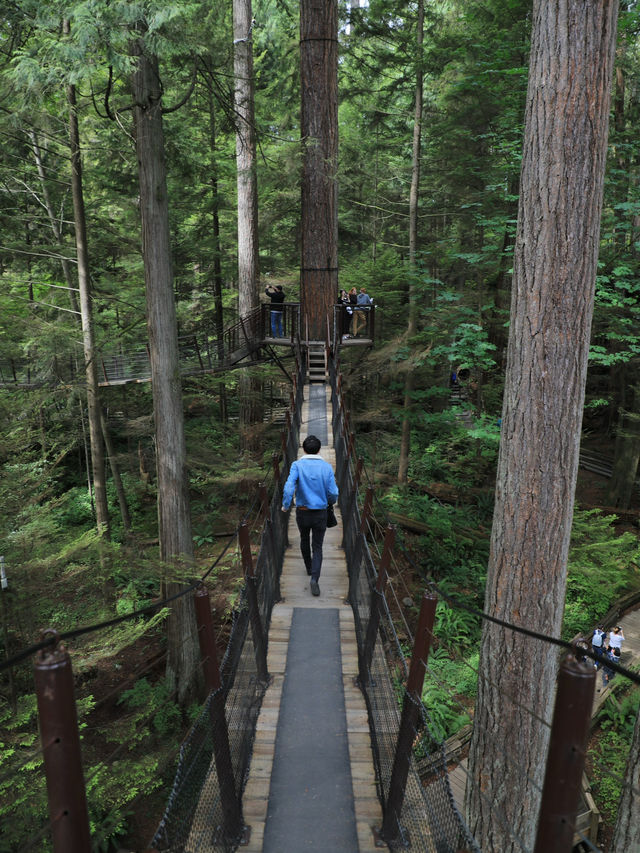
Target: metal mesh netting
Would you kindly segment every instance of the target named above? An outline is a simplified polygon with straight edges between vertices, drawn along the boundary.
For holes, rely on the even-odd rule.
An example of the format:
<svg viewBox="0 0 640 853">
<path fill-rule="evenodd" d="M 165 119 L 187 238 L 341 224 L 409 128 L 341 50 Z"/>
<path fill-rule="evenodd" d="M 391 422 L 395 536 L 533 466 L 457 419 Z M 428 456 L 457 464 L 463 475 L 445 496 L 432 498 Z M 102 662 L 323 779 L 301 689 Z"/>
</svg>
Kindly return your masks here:
<svg viewBox="0 0 640 853">
<path fill-rule="evenodd" d="M 230 637 L 221 666 L 222 687 L 210 694 L 199 716 L 181 747 L 174 783 L 163 817 L 150 846 L 164 853 L 197 853 L 201 851 L 219 851 L 229 853 L 238 847 L 244 832 L 240 797 L 248 775 L 257 719 L 267 683 L 261 676 L 261 661 L 266 661 L 266 637 L 274 603 L 280 598 L 279 581 L 287 538 L 287 515 L 281 512 L 282 478 L 274 489 L 261 537 L 255 572 L 258 614 L 261 631 L 256 631 L 256 613 L 251 619 L 249 590 L 244 586 L 234 611 Z M 302 378 L 299 366 L 294 410 L 286 443 L 286 455 L 282 462 L 283 478 L 297 455 L 300 405 L 302 401 Z"/>
<path fill-rule="evenodd" d="M 405 660 L 385 598 L 375 590 L 376 570 L 364 535 L 360 533 L 361 518 L 355 494 L 357 490 L 350 464 L 349 449 L 335 370 L 331 371 L 333 409 L 333 429 L 340 494 L 339 500 L 343 527 L 343 542 L 349 573 L 349 599 L 353 609 L 361 669 L 360 683 L 367 705 L 376 773 L 376 786 L 384 811 L 389 799 L 390 785 L 399 733 L 401 701 L 414 701 L 404 688 L 407 672 Z M 417 715 L 419 724 L 412 734 L 413 749 L 401 810 L 394 820 L 393 838 L 385 838 L 391 848 L 401 847 L 436 853 L 454 852 L 464 848 L 475 851 L 479 849 L 456 807 L 450 785 L 442 743 L 431 735 L 428 712 L 420 702 Z M 366 649 L 367 633 L 374 595 L 380 614 L 380 623 L 371 649 Z M 416 767 L 417 758 L 428 761 L 431 769 L 426 786 L 422 786 Z"/>
</svg>

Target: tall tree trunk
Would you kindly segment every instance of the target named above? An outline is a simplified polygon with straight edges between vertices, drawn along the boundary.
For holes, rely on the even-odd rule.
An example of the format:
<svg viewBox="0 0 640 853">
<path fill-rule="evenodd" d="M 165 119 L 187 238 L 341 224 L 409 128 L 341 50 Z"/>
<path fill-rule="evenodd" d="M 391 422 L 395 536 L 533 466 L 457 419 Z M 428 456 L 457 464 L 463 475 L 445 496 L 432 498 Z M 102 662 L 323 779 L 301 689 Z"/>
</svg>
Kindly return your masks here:
<svg viewBox="0 0 640 853">
<path fill-rule="evenodd" d="M 131 520 L 125 491 L 110 432 L 109 431 L 107 419 L 103 409 L 100 406 L 100 417 L 101 429 L 114 484 L 118 500 L 124 532 L 129 533 L 131 529 Z"/>
<path fill-rule="evenodd" d="M 258 238 L 258 212 L 254 102 L 252 22 L 252 11 L 251 0 L 233 0 L 234 66 L 234 77 L 235 81 L 234 98 L 236 132 L 237 196 L 238 218 L 238 269 L 239 313 L 241 317 L 247 315 L 258 303 L 259 261 Z"/>
<path fill-rule="evenodd" d="M 238 203 L 238 266 L 239 312 L 241 318 L 246 315 L 259 303 L 258 290 L 259 277 L 257 184 L 252 39 L 252 17 L 251 0 L 233 0 L 234 58 L 236 133 L 237 189 Z M 262 392 L 261 378 L 248 370 L 243 370 L 239 378 L 240 422 L 240 440 L 243 449 L 252 452 L 260 450 L 260 430 L 256 427 L 263 421 Z"/>
<path fill-rule="evenodd" d="M 193 554 L 188 477 L 178 350 L 177 324 L 172 270 L 160 82 L 157 59 L 146 56 L 141 40 L 132 44 L 136 65 L 132 80 L 137 157 L 139 173 L 140 203 L 150 357 L 155 424 L 160 558 L 168 563 L 192 562 Z M 192 595 L 185 595 L 173 602 L 168 623 L 168 647 L 167 674 L 170 686 L 177 690 L 178 700 L 183 706 L 194 699 L 199 691 L 198 644 Z M 180 582 L 167 583 L 166 592 L 171 594 L 181 589 Z"/>
<path fill-rule="evenodd" d="M 100 409 L 99 390 L 93 329 L 92 309 L 90 289 L 89 264 L 82 179 L 82 169 L 75 87 L 69 85 L 67 92 L 69 107 L 69 130 L 71 161 L 71 176 L 79 288 L 82 331 L 86 378 L 90 446 L 97 527 L 101 536 L 109 537 L 109 524 L 104 451 L 100 422 Z"/>
<path fill-rule="evenodd" d="M 423 73 L 422 50 L 424 31 L 424 0 L 418 0 L 416 42 L 417 59 L 416 68 L 416 84 L 414 108 L 414 122 L 412 152 L 412 176 L 409 201 L 409 258 L 410 272 L 409 295 L 409 316 L 407 332 L 407 341 L 410 347 L 417 330 L 418 306 L 416 296 L 416 279 L 417 275 L 416 256 L 418 237 L 418 203 L 419 197 L 423 99 Z M 406 372 L 403 407 L 404 412 L 402 423 L 398 471 L 398 483 L 407 482 L 411 437 L 411 412 L 413 401 L 413 371 L 410 367 Z"/>
<path fill-rule="evenodd" d="M 610 849 L 610 853 L 629 853 L 640 850 L 640 797 L 638 793 L 640 786 L 640 709 L 636 718 L 633 737 L 623 783 L 621 799 L 618 806 L 617 820 L 612 843 Z"/>
<path fill-rule="evenodd" d="M 535 0 L 511 311 L 507 370 L 485 606 L 490 615 L 558 638 L 563 618 L 568 550 L 573 510 L 596 269 L 618 4 L 607 0 L 558 0 L 552 3 Z M 505 852 L 533 848 L 549 731 L 542 721 L 550 719 L 557 667 L 557 649 L 524 636 L 487 622 L 482 637 L 477 703 L 469 759 L 466 806 L 469 825 L 482 849 Z"/>
<path fill-rule="evenodd" d="M 214 318 L 218 362 L 221 366 L 224 361 L 224 325 L 222 291 L 223 278 L 222 274 L 220 232 L 218 178 L 216 117 L 215 102 L 210 84 L 207 86 L 208 100 L 211 159 L 210 163 L 211 175 L 211 207 L 213 242 L 213 278 Z M 227 403 L 225 382 L 223 378 L 218 385 L 220 405 L 220 416 L 223 423 L 227 423 Z M 210 79 L 212 75 L 213 65 L 210 55 L 206 60 L 206 66 Z"/>
<path fill-rule="evenodd" d="M 49 221 L 52 232 L 58 245 L 63 249 L 62 231 L 50 200 L 41 150 L 35 131 L 29 131 L 29 135 L 42 191 L 42 199 Z M 61 250 L 61 263 L 63 274 L 68 290 L 70 306 L 71 310 L 79 317 L 80 309 L 76 295 L 75 280 L 71 270 L 71 265 Z"/>
<path fill-rule="evenodd" d="M 337 78 L 338 58 L 338 0 L 300 0 L 301 117 L 301 135 L 303 150 L 303 163 L 301 205 L 301 318 L 305 335 L 307 322 L 310 339 L 324 341 L 327 335 L 327 320 L 333 321 L 333 309 L 338 293 L 338 255 L 337 246 L 338 224 L 337 194 L 338 120 Z"/>
<path fill-rule="evenodd" d="M 621 408 L 618 414 L 618 419 L 612 476 L 608 486 L 606 499 L 607 505 L 621 509 L 628 509 L 631 503 L 640 456 L 640 389 L 633 388 L 633 411 L 625 411 Z"/>
</svg>

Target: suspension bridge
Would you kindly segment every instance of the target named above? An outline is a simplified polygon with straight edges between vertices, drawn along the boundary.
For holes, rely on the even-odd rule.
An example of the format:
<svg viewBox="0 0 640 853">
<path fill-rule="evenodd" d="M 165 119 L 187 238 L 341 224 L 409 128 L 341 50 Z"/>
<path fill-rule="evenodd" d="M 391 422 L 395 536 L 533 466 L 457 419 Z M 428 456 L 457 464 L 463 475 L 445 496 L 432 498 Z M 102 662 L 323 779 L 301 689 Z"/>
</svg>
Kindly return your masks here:
<svg viewBox="0 0 640 853">
<path fill-rule="evenodd" d="M 262 350 L 282 367 L 278 352 L 285 348 L 291 349 L 301 340 L 311 378 L 316 372 L 320 378 L 326 375 L 327 367 L 325 352 L 327 347 L 336 350 L 340 347 L 361 348 L 373 345 L 376 334 L 376 308 L 372 306 L 361 313 L 363 318 L 358 336 L 344 336 L 342 306 L 335 305 L 332 325 L 328 326 L 323 340 L 310 340 L 307 323 L 301 321 L 299 302 L 287 302 L 282 305 L 283 336 L 274 338 L 270 320 L 270 305 L 262 303 L 218 334 L 209 324 L 178 336 L 178 356 L 182 376 L 223 372 L 257 358 Z M 35 351 L 31 356 L 0 357 L 0 387 L 29 388 L 71 383 L 85 380 L 84 361 L 73 351 L 44 357 Z M 125 347 L 121 345 L 114 350 L 98 352 L 96 359 L 99 386 L 106 387 L 151 381 L 151 365 L 148 347 Z"/>
<path fill-rule="evenodd" d="M 449 766 L 447 750 L 421 697 L 433 632 L 436 594 L 424 593 L 410 663 L 395 628 L 389 578 L 395 543 L 394 527 L 386 525 L 383 540 L 372 550 L 373 487 L 363 487 L 363 472 L 344 399 L 338 358 L 327 353 L 324 372 L 318 367 L 312 374 L 296 343 L 291 405 L 286 415 L 279 453 L 274 454 L 271 490 L 260 488 L 258 540 L 252 543 L 250 525 L 243 521 L 234 535 L 241 553 L 245 582 L 234 610 L 232 631 L 219 665 L 205 575 L 185 593 L 194 595 L 204 675 L 210 693 L 181 747 L 172 789 L 147 853 L 204 853 L 208 851 L 319 851 L 333 853 L 403 848 L 434 853 L 481 850 L 463 818 L 460 770 Z M 49 823 L 27 850 L 49 837 L 56 853 L 80 853 L 101 849 L 101 836 L 89 837 L 80 740 L 70 724 L 73 686 L 70 656 L 62 645 L 88 629 L 51 634 L 9 663 L 34 655 L 42 750 L 49 789 Z M 326 532 L 320 597 L 312 597 L 298 546 L 296 525 L 281 510 L 282 488 L 290 466 L 300 452 L 301 437 L 313 433 L 323 441 L 323 456 L 334 466 L 339 488 L 339 526 Z M 597 850 L 592 824 L 576 825 L 577 799 L 573 813 L 553 817 L 571 827 L 571 843 L 582 843 L 585 850 Z M 564 746 L 570 751 L 583 751 L 574 706 L 569 712 L 574 733 L 564 731 Z M 549 846 L 542 835 L 533 852 L 567 851 L 568 846 Z M 569 649 L 573 647 L 542 636 L 538 639 Z M 639 680 L 626 666 L 618 668 L 622 675 Z M 634 627 L 627 633 L 634 647 L 637 639 Z M 585 704 L 587 728 L 593 704 Z M 552 751 L 550 762 L 564 760 Z"/>
</svg>

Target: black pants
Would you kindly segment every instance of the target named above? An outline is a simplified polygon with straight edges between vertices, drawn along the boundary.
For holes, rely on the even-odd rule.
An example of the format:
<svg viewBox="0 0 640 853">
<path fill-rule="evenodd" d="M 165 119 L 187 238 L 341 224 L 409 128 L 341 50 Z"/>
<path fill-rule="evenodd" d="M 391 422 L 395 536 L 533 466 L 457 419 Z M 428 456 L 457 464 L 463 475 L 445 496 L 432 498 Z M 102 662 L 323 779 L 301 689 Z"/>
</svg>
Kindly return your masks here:
<svg viewBox="0 0 640 853">
<path fill-rule="evenodd" d="M 322 547 L 327 524 L 327 509 L 312 510 L 296 508 L 296 520 L 300 535 L 300 548 L 307 572 L 313 580 L 318 581 L 320 575 L 322 563 Z"/>
</svg>

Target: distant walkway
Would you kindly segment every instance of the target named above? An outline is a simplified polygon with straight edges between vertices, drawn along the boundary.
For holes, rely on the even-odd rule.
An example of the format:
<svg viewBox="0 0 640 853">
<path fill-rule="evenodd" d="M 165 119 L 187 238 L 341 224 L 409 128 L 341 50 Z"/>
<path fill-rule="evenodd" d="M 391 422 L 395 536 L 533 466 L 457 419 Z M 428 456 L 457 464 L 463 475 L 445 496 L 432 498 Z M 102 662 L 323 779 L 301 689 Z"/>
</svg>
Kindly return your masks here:
<svg viewBox="0 0 640 853">
<path fill-rule="evenodd" d="M 345 557 L 340 545 L 342 534 L 341 524 L 326 531 L 319 597 L 311 597 L 308 578 L 299 550 L 299 535 L 293 513 L 289 525 L 290 545 L 286 552 L 281 580 L 282 601 L 273 608 L 268 647 L 268 667 L 273 680 L 265 695 L 258 721 L 250 773 L 243 799 L 243 813 L 246 824 L 252 827 L 248 853 L 300 853 L 376 853 L 372 827 L 381 827 L 382 815 L 376 791 L 367 713 L 360 689 L 354 684 L 358 671 L 357 649 L 352 609 L 347 603 L 348 581 Z M 323 440 L 322 457 L 335 466 L 330 416 L 326 415 L 331 393 L 327 385 L 306 386 L 300 440 L 312 432 Z"/>
<path fill-rule="evenodd" d="M 622 648 L 620 663 L 627 668 L 631 668 L 640 664 L 640 607 L 619 618 L 617 624 L 621 625 L 625 638 Z M 617 676 L 610 682 L 610 686 L 603 688 L 601 673 L 598 673 L 592 714 L 595 715 L 611 693 L 611 688 L 621 676 Z"/>
</svg>

